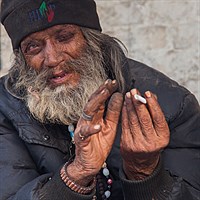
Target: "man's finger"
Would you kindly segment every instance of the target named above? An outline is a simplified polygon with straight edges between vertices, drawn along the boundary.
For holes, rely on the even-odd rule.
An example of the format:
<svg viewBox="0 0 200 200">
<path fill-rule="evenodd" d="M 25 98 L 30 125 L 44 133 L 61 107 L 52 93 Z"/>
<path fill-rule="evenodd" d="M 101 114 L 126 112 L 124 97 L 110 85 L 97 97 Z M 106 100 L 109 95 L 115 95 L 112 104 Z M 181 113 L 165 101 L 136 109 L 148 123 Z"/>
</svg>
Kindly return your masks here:
<svg viewBox="0 0 200 200">
<path fill-rule="evenodd" d="M 127 148 L 127 141 L 129 141 L 129 145 L 131 143 L 132 145 L 132 142 L 130 140 L 130 134 L 131 136 L 130 129 L 128 115 L 126 106 L 126 102 L 124 100 L 124 104 L 122 110 L 122 132 L 123 134 L 121 136 L 120 148 L 121 152 L 124 148 Z"/>
<path fill-rule="evenodd" d="M 143 136 L 141 128 L 138 117 L 135 110 L 134 106 L 131 99 L 131 95 L 129 91 L 127 94 L 126 92 L 125 102 L 126 100 L 126 107 L 128 118 L 129 127 L 131 131 L 131 133 L 134 139 L 138 138 L 142 138 L 143 140 L 144 134 Z"/>
<path fill-rule="evenodd" d="M 107 82 L 104 84 L 105 88 L 104 87 L 100 89 L 101 92 L 99 93 L 95 92 L 92 96 L 88 102 L 85 106 L 83 111 L 86 115 L 90 116 L 94 116 L 99 110 L 103 105 L 104 107 L 105 102 L 112 94 L 117 88 L 117 82 L 115 81 L 108 81 L 108 84 Z M 97 91 L 99 91 L 98 89 Z"/>
<path fill-rule="evenodd" d="M 150 137 L 155 133 L 152 121 L 151 116 L 145 104 L 139 101 L 135 98 L 135 94 L 139 94 L 140 95 L 139 91 L 136 90 L 136 89 L 132 89 L 134 90 L 131 90 L 131 97 L 135 110 L 137 114 L 138 119 L 143 135 L 144 135 L 149 138 Z"/>
<path fill-rule="evenodd" d="M 96 125 L 84 125 L 77 129 L 76 128 L 75 135 L 75 143 L 79 142 L 83 142 L 84 141 L 91 136 L 97 133 L 101 130 L 101 126 L 98 124 Z"/>
<path fill-rule="evenodd" d="M 109 93 L 113 93 L 118 87 L 116 80 L 111 81 L 113 80 L 109 79 L 108 79 L 105 81 L 106 82 L 102 84 L 90 97 L 88 101 L 92 100 L 96 96 L 101 92 L 103 92 L 101 91 L 106 88 L 111 92 Z M 113 87 L 114 85 L 114 89 Z"/>
<path fill-rule="evenodd" d="M 168 137 L 169 133 L 169 129 L 163 113 L 158 102 L 156 96 L 155 98 L 154 94 L 149 91 L 148 91 L 144 93 L 148 104 L 149 112 L 150 112 L 153 123 L 155 129 L 157 134 L 163 135 L 165 133 Z"/>
<path fill-rule="evenodd" d="M 130 129 L 129 124 L 129 120 L 128 122 L 129 118 L 128 120 L 128 115 L 126 107 L 126 103 L 124 100 L 124 104 L 122 108 L 122 129 L 129 130 Z"/>
<path fill-rule="evenodd" d="M 123 95 L 120 93 L 114 93 L 111 97 L 109 102 L 108 105 L 107 111 L 106 114 L 105 121 L 106 123 L 114 126 L 113 128 L 117 128 L 116 127 L 118 123 L 119 117 L 120 115 L 123 102 Z"/>
</svg>

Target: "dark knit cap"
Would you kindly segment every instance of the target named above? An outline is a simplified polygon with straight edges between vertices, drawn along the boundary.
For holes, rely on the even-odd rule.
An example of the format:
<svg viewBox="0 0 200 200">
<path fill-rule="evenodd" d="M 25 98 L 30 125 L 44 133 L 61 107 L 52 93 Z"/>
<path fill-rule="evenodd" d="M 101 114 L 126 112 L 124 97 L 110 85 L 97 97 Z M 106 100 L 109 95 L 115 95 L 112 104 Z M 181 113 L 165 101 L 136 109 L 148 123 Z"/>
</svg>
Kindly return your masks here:
<svg viewBox="0 0 200 200">
<path fill-rule="evenodd" d="M 96 3 L 92 0 L 2 0 L 1 7 L 1 23 L 4 25 L 7 32 L 12 41 L 13 49 L 18 49 L 22 39 L 30 34 L 50 27 L 55 25 L 62 24 L 73 24 L 101 31 L 101 28 L 96 10 Z"/>
</svg>

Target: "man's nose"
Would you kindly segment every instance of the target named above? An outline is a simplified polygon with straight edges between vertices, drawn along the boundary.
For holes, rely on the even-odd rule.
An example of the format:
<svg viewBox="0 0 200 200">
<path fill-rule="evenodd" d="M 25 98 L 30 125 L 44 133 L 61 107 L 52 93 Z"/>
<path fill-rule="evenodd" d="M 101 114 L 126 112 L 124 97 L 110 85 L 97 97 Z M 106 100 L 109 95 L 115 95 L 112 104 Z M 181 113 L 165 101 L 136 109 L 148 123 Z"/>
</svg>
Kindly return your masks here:
<svg viewBox="0 0 200 200">
<path fill-rule="evenodd" d="M 64 59 L 62 55 L 62 52 L 61 52 L 59 47 L 58 47 L 53 43 L 51 41 L 47 41 L 46 44 L 44 52 L 44 65 L 45 67 L 49 67 L 52 68 L 58 66 L 63 60 L 64 62 Z"/>
</svg>

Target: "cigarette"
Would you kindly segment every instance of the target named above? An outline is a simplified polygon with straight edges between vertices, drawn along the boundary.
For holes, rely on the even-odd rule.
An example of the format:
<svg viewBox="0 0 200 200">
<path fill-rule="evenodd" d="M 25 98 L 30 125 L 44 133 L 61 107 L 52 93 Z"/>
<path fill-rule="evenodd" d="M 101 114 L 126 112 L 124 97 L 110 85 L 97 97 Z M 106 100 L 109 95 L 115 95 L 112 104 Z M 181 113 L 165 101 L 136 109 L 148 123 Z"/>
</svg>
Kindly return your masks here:
<svg viewBox="0 0 200 200">
<path fill-rule="evenodd" d="M 141 96 L 137 94 L 136 95 L 135 93 L 134 98 L 144 104 L 148 103 L 147 102 L 146 99 Z"/>
</svg>

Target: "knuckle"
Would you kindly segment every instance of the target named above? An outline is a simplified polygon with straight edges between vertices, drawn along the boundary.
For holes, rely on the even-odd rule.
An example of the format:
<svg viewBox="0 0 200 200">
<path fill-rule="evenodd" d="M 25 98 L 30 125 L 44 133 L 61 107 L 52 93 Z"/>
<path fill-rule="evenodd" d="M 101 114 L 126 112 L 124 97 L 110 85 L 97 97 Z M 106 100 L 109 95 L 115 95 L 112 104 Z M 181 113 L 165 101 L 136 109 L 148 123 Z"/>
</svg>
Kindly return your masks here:
<svg viewBox="0 0 200 200">
<path fill-rule="evenodd" d="M 136 121 L 136 117 L 132 117 L 132 120 L 129 120 L 129 124 L 134 127 L 139 128 L 140 128 L 138 121 L 137 119 Z"/>
<path fill-rule="evenodd" d="M 152 126 L 152 122 L 150 118 L 146 117 L 142 117 L 138 120 L 140 120 L 141 125 L 149 128 L 149 130 Z"/>
<path fill-rule="evenodd" d="M 90 126 L 86 125 L 82 126 L 80 129 L 80 133 L 84 135 L 89 132 L 90 128 Z"/>
<path fill-rule="evenodd" d="M 123 101 L 123 96 L 119 93 L 114 93 L 111 97 L 110 101 L 109 101 L 111 106 L 115 106 L 114 105 L 121 107 L 121 105 Z"/>
<path fill-rule="evenodd" d="M 159 127 L 165 127 L 166 125 L 167 124 L 165 119 L 163 115 L 159 116 L 155 116 L 154 119 L 155 124 Z"/>
<path fill-rule="evenodd" d="M 122 101 L 123 99 L 123 95 L 121 93 L 117 92 L 113 94 L 111 98 L 116 99 L 118 101 Z"/>
<path fill-rule="evenodd" d="M 128 120 L 127 119 L 123 119 L 122 122 L 122 130 L 130 129 L 129 128 Z"/>
<path fill-rule="evenodd" d="M 101 94 L 105 97 L 106 97 L 110 96 L 110 92 L 106 87 L 102 92 Z"/>
</svg>

